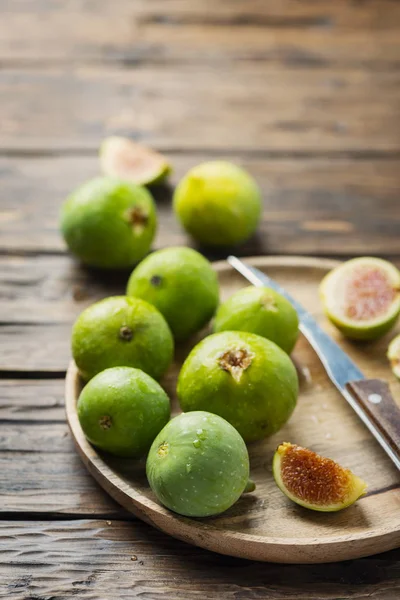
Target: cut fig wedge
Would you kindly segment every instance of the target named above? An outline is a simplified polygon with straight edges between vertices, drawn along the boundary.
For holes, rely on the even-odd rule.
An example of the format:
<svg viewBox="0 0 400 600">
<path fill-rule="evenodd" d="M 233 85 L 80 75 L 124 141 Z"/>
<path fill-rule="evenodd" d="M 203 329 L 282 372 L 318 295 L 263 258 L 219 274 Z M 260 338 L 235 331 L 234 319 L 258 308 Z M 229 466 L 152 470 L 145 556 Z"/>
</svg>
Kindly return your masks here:
<svg viewBox="0 0 400 600">
<path fill-rule="evenodd" d="M 139 185 L 146 185 L 160 183 L 171 171 L 171 166 L 162 155 L 127 138 L 115 136 L 104 139 L 100 149 L 100 159 L 102 171 L 105 175 L 131 181 Z"/>
<path fill-rule="evenodd" d="M 294 502 L 308 509 L 324 512 L 332 512 L 341 510 L 351 505 L 359 498 L 365 494 L 367 486 L 365 482 L 354 474 L 348 469 L 342 467 L 331 459 L 323 457 L 308 449 L 285 442 L 278 447 L 273 458 L 273 472 L 276 483 L 283 493 Z"/>
<path fill-rule="evenodd" d="M 337 267 L 325 276 L 320 285 L 320 296 L 326 314 L 332 323 L 348 338 L 358 340 L 371 340 L 379 338 L 392 328 L 398 317 L 400 310 L 400 272 L 393 264 L 381 259 L 370 257 L 363 257 L 350 260 Z"/>
<path fill-rule="evenodd" d="M 393 339 L 389 345 L 388 349 L 387 356 L 390 362 L 392 370 L 395 376 L 400 379 L 400 334 Z"/>
</svg>

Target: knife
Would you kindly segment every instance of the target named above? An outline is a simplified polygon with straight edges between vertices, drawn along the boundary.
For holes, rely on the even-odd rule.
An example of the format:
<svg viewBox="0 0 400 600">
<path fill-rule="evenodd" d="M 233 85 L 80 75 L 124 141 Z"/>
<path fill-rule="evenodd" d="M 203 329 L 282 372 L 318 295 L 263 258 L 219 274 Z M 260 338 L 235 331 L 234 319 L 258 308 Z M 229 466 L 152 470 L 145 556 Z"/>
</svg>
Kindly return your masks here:
<svg viewBox="0 0 400 600">
<path fill-rule="evenodd" d="M 322 330 L 310 313 L 306 311 L 300 303 L 293 298 L 275 281 L 258 269 L 246 264 L 235 256 L 229 256 L 227 260 L 231 266 L 252 284 L 259 287 L 267 286 L 275 290 L 287 299 L 297 311 L 299 319 L 299 328 L 318 356 L 332 382 L 359 417 L 400 471 L 400 410 L 393 398 L 388 385 L 385 381 L 378 379 L 367 379 L 358 367 L 331 337 Z"/>
</svg>

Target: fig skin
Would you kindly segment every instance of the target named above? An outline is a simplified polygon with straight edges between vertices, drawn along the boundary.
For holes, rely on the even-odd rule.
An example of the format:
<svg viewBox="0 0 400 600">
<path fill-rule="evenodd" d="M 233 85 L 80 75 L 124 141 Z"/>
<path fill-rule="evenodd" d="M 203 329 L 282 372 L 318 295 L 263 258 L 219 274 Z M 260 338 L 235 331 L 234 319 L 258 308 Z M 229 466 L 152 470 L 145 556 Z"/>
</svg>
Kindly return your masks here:
<svg viewBox="0 0 400 600">
<path fill-rule="evenodd" d="M 291 353 L 297 340 L 299 332 L 298 326 L 299 322 L 297 313 L 288 300 L 270 288 L 250 286 L 240 290 L 231 296 L 225 303 L 221 304 L 217 312 L 214 323 L 214 331 L 219 332 L 228 330 L 245 331 L 259 335 L 273 341 L 287 353 Z"/>
<path fill-rule="evenodd" d="M 164 318 L 156 308 L 143 300 L 124 296 L 117 296 L 104 299 L 91 305 L 81 313 L 75 322 L 72 332 L 72 354 L 81 375 L 86 381 L 105 369 L 118 366 L 127 366 L 141 369 L 155 379 L 159 379 L 167 369 L 172 361 L 173 357 L 174 344 L 171 332 Z"/>
<path fill-rule="evenodd" d="M 214 314 L 217 308 L 219 299 L 219 288 L 217 275 L 208 260 L 195 250 L 185 247 L 170 247 L 153 253 L 144 259 L 133 271 L 128 282 L 127 295 L 142 298 L 155 306 L 163 315 L 167 321 L 176 340 L 183 341 L 207 324 Z"/>
<path fill-rule="evenodd" d="M 392 371 L 395 376 L 400 380 L 400 333 L 390 343 L 388 349 L 387 356 L 391 365 Z"/>
<path fill-rule="evenodd" d="M 205 410 L 217 414 L 224 418 L 236 428 L 246 442 L 252 442 L 266 437 L 278 431 L 288 420 L 295 407 L 298 393 L 298 379 L 295 367 L 287 354 L 274 343 L 258 335 L 245 332 L 233 331 L 218 333 L 208 336 L 193 348 L 183 365 L 178 378 L 177 393 L 182 411 Z"/>
<path fill-rule="evenodd" d="M 248 486 L 249 476 L 249 458 L 246 446 L 240 435 L 227 421 L 216 415 L 202 411 L 181 414 L 170 421 L 154 440 L 147 457 L 146 473 L 151 488 L 161 503 L 178 514 L 190 517 L 206 517 L 222 513 L 233 505 L 243 493 L 254 489 L 254 484 Z"/>
<path fill-rule="evenodd" d="M 78 399 L 77 410 L 80 423 L 85 435 L 92 444 L 101 449 L 117 456 L 139 458 L 147 453 L 155 437 L 168 421 L 170 416 L 170 404 L 168 396 L 158 383 L 148 375 L 138 369 L 126 367 L 114 367 L 103 371 L 90 380 L 88 384 L 84 387 Z"/>
<path fill-rule="evenodd" d="M 131 139 L 118 136 L 112 136 L 107 138 L 102 142 L 99 153 L 101 168 L 104 174 L 108 176 L 121 178 L 132 182 L 138 185 L 157 185 L 165 180 L 172 170 L 171 166 L 163 155 L 153 150 L 135 142 Z"/>
<path fill-rule="evenodd" d="M 260 220 L 262 203 L 260 190 L 251 176 L 245 171 L 236 165 L 225 161 L 213 161 L 200 164 L 189 171 L 179 183 L 174 193 L 173 202 L 174 210 L 177 217 L 186 231 L 202 244 L 214 246 L 229 246 L 243 242 L 253 234 Z"/>
<path fill-rule="evenodd" d="M 396 267 L 387 261 L 372 257 L 364 257 L 349 260 L 335 268 L 324 277 L 319 287 L 320 298 L 326 315 L 332 323 L 346 337 L 353 340 L 368 341 L 376 340 L 384 335 L 396 324 L 400 311 L 400 273 Z M 341 284 L 346 276 L 350 278 L 352 270 L 363 266 L 374 268 L 385 273 L 394 289 L 397 293 L 394 300 L 390 305 L 386 315 L 380 315 L 376 319 L 361 321 L 352 319 L 340 313 L 339 303 L 335 301 Z"/>
<path fill-rule="evenodd" d="M 343 468 L 332 460 L 321 456 L 305 448 L 285 442 L 278 447 L 273 457 L 273 473 L 276 483 L 282 492 L 292 501 L 308 509 L 321 512 L 336 512 L 349 506 L 366 493 L 367 484 L 348 469 Z M 314 494 L 314 498 L 305 499 L 307 490 L 310 495 Z M 288 477 L 292 477 L 291 488 L 289 489 Z"/>
<path fill-rule="evenodd" d="M 71 194 L 62 207 L 60 225 L 63 236 L 70 251 L 80 259 L 84 264 L 95 267 L 109 269 L 119 269 L 131 267 L 142 259 L 149 251 L 156 231 L 157 223 L 155 204 L 149 191 L 128 181 L 109 177 L 98 177 L 83 184 Z"/>
</svg>

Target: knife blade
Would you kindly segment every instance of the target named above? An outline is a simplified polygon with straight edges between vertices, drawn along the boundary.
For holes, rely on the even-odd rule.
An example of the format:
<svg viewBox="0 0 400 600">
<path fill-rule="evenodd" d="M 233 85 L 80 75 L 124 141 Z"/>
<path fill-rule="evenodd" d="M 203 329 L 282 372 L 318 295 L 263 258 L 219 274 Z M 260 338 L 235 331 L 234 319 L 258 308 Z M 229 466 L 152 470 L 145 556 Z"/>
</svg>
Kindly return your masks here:
<svg viewBox="0 0 400 600">
<path fill-rule="evenodd" d="M 330 379 L 364 424 L 369 430 L 400 471 L 400 455 L 386 437 L 383 429 L 373 422 L 366 412 L 350 393 L 346 386 L 351 383 L 365 380 L 364 374 L 342 349 L 328 334 L 324 332 L 309 312 L 283 288 L 274 280 L 258 269 L 245 263 L 241 260 L 234 256 L 229 256 L 227 260 L 229 264 L 251 283 L 258 287 L 266 286 L 272 288 L 286 298 L 293 306 L 298 313 L 299 321 L 299 329 L 306 338 L 318 356 Z"/>
</svg>

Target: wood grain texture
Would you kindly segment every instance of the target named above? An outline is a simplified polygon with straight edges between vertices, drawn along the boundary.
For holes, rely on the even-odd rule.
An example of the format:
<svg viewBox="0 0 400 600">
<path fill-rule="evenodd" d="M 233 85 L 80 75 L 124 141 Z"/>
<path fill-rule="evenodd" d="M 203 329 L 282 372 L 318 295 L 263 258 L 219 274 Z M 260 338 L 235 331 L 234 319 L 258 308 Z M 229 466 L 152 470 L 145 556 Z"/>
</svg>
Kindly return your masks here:
<svg viewBox="0 0 400 600">
<path fill-rule="evenodd" d="M 397 41 L 397 31 L 400 15 L 398 3 L 390 0 L 369 0 L 365 2 L 352 2 L 343 0 L 333 3 L 316 3 L 310 0 L 265 3 L 261 0 L 220 1 L 216 3 L 211 0 L 192 0 L 188 2 L 180 0 L 118 0 L 118 10 L 114 10 L 106 0 L 97 1 L 95 6 L 86 0 L 76 0 L 55 4 L 50 0 L 31 1 L 8 3 L 0 24 L 0 55 L 4 64 L 19 62 L 23 64 L 52 63 L 100 62 L 119 63 L 129 66 L 151 63 L 205 65 L 228 67 L 238 61 L 278 63 L 280 67 L 306 66 L 310 68 L 323 70 L 332 65 L 347 68 L 356 66 L 368 69 L 395 69 L 399 61 Z"/>
<path fill-rule="evenodd" d="M 192 155 L 169 152 L 168 157 L 174 166 L 175 172 L 172 177 L 172 186 L 193 166 L 206 160 L 224 158 L 240 164 L 252 174 L 260 186 L 264 201 L 263 219 L 256 236 L 236 251 L 244 255 L 277 253 L 282 254 L 346 255 L 372 253 L 382 255 L 400 255 L 398 190 L 400 178 L 397 160 L 355 160 L 348 158 L 274 158 L 267 156 L 248 156 L 238 153 L 199 153 Z M 2 189 L 0 208 L 0 251 L 19 253 L 63 252 L 65 247 L 58 230 L 59 212 L 64 199 L 79 185 L 99 173 L 99 164 L 96 156 L 81 156 L 33 157 L 0 157 L 0 174 Z M 160 188 L 155 191 L 160 224 L 154 247 L 159 248 L 167 245 L 194 244 L 183 231 L 172 214 L 171 205 L 172 189 Z M 24 281 L 17 285 L 27 287 L 26 276 L 19 273 L 24 269 L 23 262 L 7 258 L 0 261 L 1 277 L 11 282 L 21 277 Z M 32 260 L 28 270 L 39 271 L 45 257 L 37 256 L 38 266 Z M 69 272 L 63 265 L 63 273 L 67 279 L 65 287 L 71 282 L 72 262 Z M 218 257 L 209 250 L 202 248 L 210 258 Z M 57 265 L 49 262 L 48 269 L 57 271 Z M 95 278 L 91 278 L 91 285 L 96 286 Z"/>
<path fill-rule="evenodd" d="M 65 423 L 64 402 L 64 383 L 63 379 L 38 380 L 34 379 L 22 380 L 24 379 L 0 379 L 0 423 L 4 424 L 21 423 L 29 424 L 34 423 Z"/>
<path fill-rule="evenodd" d="M 400 594 L 399 550 L 373 557 L 339 564 L 303 566 L 263 564 L 220 556 L 188 545 L 173 539 L 141 522 L 129 523 L 110 520 L 81 520 L 77 521 L 36 521 L 29 523 L 14 521 L 0 523 L 0 596 L 12 600 L 69 600 L 74 597 L 92 600 L 130 599 L 135 598 L 154 600 L 184 600 L 201 598 L 207 600 L 334 600 L 349 598 L 356 600 L 395 600 Z"/>
<path fill-rule="evenodd" d="M 26 446 L 24 452 L 11 450 L 0 451 L 0 462 L 1 466 L 0 483 L 2 500 L 0 511 L 0 518 L 8 518 L 12 516 L 26 520 L 37 517 L 72 518 L 96 518 L 131 519 L 135 518 L 112 500 L 89 475 L 84 469 L 77 455 L 71 451 L 72 447 L 68 446 L 69 452 L 54 451 L 54 455 L 33 448 L 33 442 L 38 441 L 37 434 L 43 431 L 35 431 L 34 427 L 25 425 L 19 429 L 20 435 L 26 435 L 30 440 L 31 449 Z M 3 432 L 3 441 L 7 439 L 7 432 Z M 48 448 L 52 448 L 51 439 L 47 438 L 49 444 Z M 59 433 L 61 428 L 53 428 Z"/>
<path fill-rule="evenodd" d="M 316 563 L 351 559 L 398 547 L 400 543 L 400 484 L 398 471 L 329 380 L 321 364 L 305 339 L 301 338 L 295 349 L 294 360 L 299 372 L 301 387 L 298 405 L 291 419 L 279 432 L 268 439 L 249 446 L 251 477 L 257 485 L 256 492 L 244 496 L 225 513 L 208 519 L 190 519 L 175 514 L 160 505 L 149 488 L 145 475 L 144 461 L 120 460 L 97 452 L 87 441 L 80 426 L 75 405 L 82 386 L 74 363 L 69 369 L 66 382 L 66 409 L 68 422 L 80 456 L 90 472 L 105 490 L 124 507 L 147 522 L 178 538 L 217 552 L 248 559 L 288 563 Z M 283 440 L 311 448 L 323 455 L 331 457 L 352 470 L 369 484 L 368 494 L 348 509 L 340 512 L 327 514 L 308 511 L 288 501 L 274 483 L 271 466 L 273 452 Z M 267 272 L 290 292 L 315 316 L 321 315 L 318 300 L 318 286 L 321 278 L 338 263 L 326 260 L 274 257 L 258 257 L 247 261 Z M 390 377 L 393 394 L 397 395 L 400 385 L 391 374 L 387 361 L 372 344 L 361 350 L 348 342 L 345 349 L 367 375 L 373 371 L 376 377 Z M 244 279 L 224 261 L 214 265 L 219 277 L 222 300 L 243 286 Z M 179 411 L 175 390 L 181 362 L 187 356 L 188 348 L 178 346 L 175 364 L 168 371 L 163 383 L 172 401 L 172 413 Z"/>
<path fill-rule="evenodd" d="M 321 153 L 361 153 L 399 155 L 399 139 L 393 123 L 397 120 L 400 91 L 398 71 L 328 70 L 322 72 L 302 67 L 289 70 L 254 62 L 250 65 L 234 64 L 228 69 L 194 68 L 187 66 L 148 66 L 130 70 L 97 66 L 61 69 L 57 67 L 41 68 L 6 68 L 0 71 L 0 94 L 2 98 L 2 125 L 0 133 L 0 150 L 97 150 L 101 138 L 112 133 L 128 134 L 160 150 L 173 149 L 196 151 L 203 149 L 222 151 L 312 152 L 316 157 Z"/>
<path fill-rule="evenodd" d="M 108 295 L 124 294 L 130 271 L 118 273 L 109 271 L 97 271 L 83 267 L 68 256 L 56 255 L 47 255 L 9 256 L 0 256 L 0 308 L 3 326 L 22 324 L 39 327 L 54 324 L 70 325 L 82 309 L 93 302 Z"/>
</svg>

